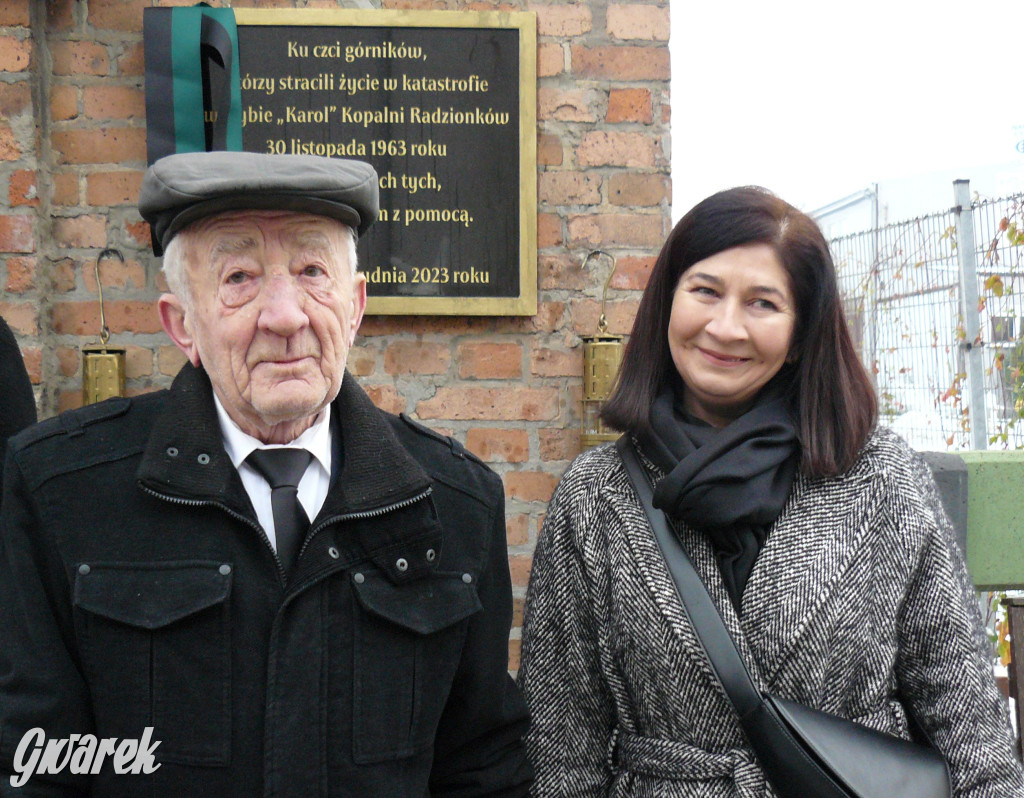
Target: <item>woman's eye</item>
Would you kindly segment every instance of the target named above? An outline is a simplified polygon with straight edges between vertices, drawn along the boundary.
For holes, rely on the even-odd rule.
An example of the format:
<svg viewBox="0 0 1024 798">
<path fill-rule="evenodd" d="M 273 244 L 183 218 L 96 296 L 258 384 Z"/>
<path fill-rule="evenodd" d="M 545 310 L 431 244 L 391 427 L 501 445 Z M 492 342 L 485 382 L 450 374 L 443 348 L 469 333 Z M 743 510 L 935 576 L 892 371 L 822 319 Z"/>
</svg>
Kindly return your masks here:
<svg viewBox="0 0 1024 798">
<path fill-rule="evenodd" d="M 770 300 L 764 299 L 758 299 L 753 302 L 754 306 L 760 309 L 774 311 L 778 311 L 778 306 Z"/>
<path fill-rule="evenodd" d="M 712 297 L 717 296 L 717 292 L 713 289 L 709 287 L 705 286 L 695 286 L 692 290 L 695 294 Z"/>
</svg>

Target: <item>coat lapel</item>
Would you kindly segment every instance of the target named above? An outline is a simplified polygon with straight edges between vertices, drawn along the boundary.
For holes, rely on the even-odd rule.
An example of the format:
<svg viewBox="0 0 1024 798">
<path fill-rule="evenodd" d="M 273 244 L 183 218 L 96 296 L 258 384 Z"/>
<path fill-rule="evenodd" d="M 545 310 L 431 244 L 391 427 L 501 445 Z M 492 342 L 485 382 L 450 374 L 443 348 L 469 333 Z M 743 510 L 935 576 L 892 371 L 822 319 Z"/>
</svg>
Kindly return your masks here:
<svg viewBox="0 0 1024 798">
<path fill-rule="evenodd" d="M 872 472 L 858 467 L 837 479 L 810 480 L 798 474 L 791 495 L 756 562 L 742 598 L 743 629 L 765 684 L 772 684 L 779 670 L 798 647 L 802 636 L 813 623 L 816 612 L 832 599 L 851 563 L 862 549 L 875 507 L 874 491 L 864 485 L 874 477 Z"/>
</svg>

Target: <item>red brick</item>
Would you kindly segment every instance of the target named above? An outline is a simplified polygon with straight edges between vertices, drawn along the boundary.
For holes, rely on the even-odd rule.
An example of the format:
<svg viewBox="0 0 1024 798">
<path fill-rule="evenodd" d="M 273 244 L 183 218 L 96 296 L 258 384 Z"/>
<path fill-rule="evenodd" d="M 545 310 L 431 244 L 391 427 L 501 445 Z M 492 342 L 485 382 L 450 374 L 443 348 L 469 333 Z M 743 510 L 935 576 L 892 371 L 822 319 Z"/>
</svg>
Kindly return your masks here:
<svg viewBox="0 0 1024 798">
<path fill-rule="evenodd" d="M 5 161 L 11 161 L 18 160 L 21 156 L 21 148 L 11 127 L 4 125 L 0 125 L 0 160 Z"/>
<path fill-rule="evenodd" d="M 572 71 L 575 77 L 587 79 L 632 80 L 668 80 L 670 76 L 670 67 L 668 47 L 614 46 L 602 46 L 591 48 L 576 45 L 571 48 Z"/>
<path fill-rule="evenodd" d="M 421 418 L 434 418 L 450 420 L 490 420 L 523 421 L 553 420 L 559 414 L 559 392 L 555 389 L 514 387 L 502 389 L 446 386 L 438 388 L 433 398 L 418 403 L 416 413 Z"/>
<path fill-rule="evenodd" d="M 106 48 L 99 43 L 88 41 L 58 41 L 52 46 L 53 69 L 53 75 L 70 76 L 80 76 L 84 75 L 101 76 L 108 75 L 110 66 Z"/>
<path fill-rule="evenodd" d="M 11 256 L 6 259 L 7 277 L 5 288 L 6 293 L 22 293 L 36 287 L 35 280 L 37 262 L 35 257 L 19 257 Z"/>
<path fill-rule="evenodd" d="M 537 78 L 553 77 L 562 74 L 565 69 L 565 53 L 562 45 L 557 43 L 539 43 L 537 50 Z"/>
<path fill-rule="evenodd" d="M 543 377 L 577 377 L 582 375 L 582 351 L 578 348 L 568 351 L 539 347 L 533 351 L 531 358 L 531 374 Z"/>
<path fill-rule="evenodd" d="M 34 228 L 33 217 L 24 215 L 0 215 L 0 252 L 31 253 L 35 251 Z"/>
<path fill-rule="evenodd" d="M 99 265 L 100 277 L 104 288 L 114 288 L 125 290 L 131 287 L 142 289 L 146 284 L 146 276 L 144 267 L 137 261 L 129 260 L 122 262 L 116 257 L 107 257 Z M 96 261 L 91 259 L 83 268 L 83 283 L 86 290 L 91 294 L 96 294 L 97 290 L 95 273 Z"/>
<path fill-rule="evenodd" d="M 632 122 L 650 124 L 653 120 L 653 104 L 651 92 L 647 89 L 637 88 L 613 89 L 609 91 L 606 121 L 610 123 Z"/>
<path fill-rule="evenodd" d="M 30 25 L 30 4 L 31 0 L 3 0 L 0 3 L 0 26 L 13 27 L 26 27 Z"/>
<path fill-rule="evenodd" d="M 76 262 L 70 258 L 62 258 L 53 264 L 50 270 L 51 274 L 52 286 L 55 293 L 67 293 L 77 289 L 76 272 Z"/>
<path fill-rule="evenodd" d="M 616 262 L 615 272 L 610 283 L 610 288 L 629 290 L 643 290 L 646 286 L 656 260 L 656 256 L 644 257 L 636 257 L 627 256 L 618 258 Z"/>
<path fill-rule="evenodd" d="M 599 130 L 586 133 L 582 138 L 577 151 L 577 161 L 581 167 L 594 166 L 652 167 L 655 165 L 658 142 L 647 134 Z"/>
<path fill-rule="evenodd" d="M 185 354 L 175 346 L 167 345 L 159 348 L 157 355 L 157 367 L 160 373 L 165 375 L 172 376 L 177 374 L 187 361 Z"/>
<path fill-rule="evenodd" d="M 568 91 L 556 88 L 539 88 L 537 95 L 537 112 L 539 120 L 554 120 L 568 122 L 592 122 L 596 120 L 596 116 L 591 107 L 591 103 L 595 103 L 595 91 Z"/>
<path fill-rule="evenodd" d="M 599 205 L 601 201 L 601 191 L 602 179 L 600 175 L 592 172 L 546 171 L 539 174 L 538 191 L 538 198 L 541 204 L 556 205 Z"/>
<path fill-rule="evenodd" d="M 106 322 L 112 333 L 130 332 L 137 333 L 155 333 L 163 331 L 156 310 L 156 304 L 152 302 L 121 300 L 109 300 L 105 299 L 104 306 Z M 88 335 L 98 334 L 99 328 L 98 303 L 94 300 L 80 302 L 58 302 L 53 305 L 51 315 L 54 331 L 59 334 Z"/>
<path fill-rule="evenodd" d="M 560 246 L 562 242 L 562 220 L 557 214 L 542 213 L 538 215 L 537 232 L 537 247 L 541 249 Z"/>
<path fill-rule="evenodd" d="M 490 462 L 527 462 L 529 454 L 529 437 L 526 430 L 518 429 L 483 428 L 474 428 L 467 431 L 465 443 L 467 449 L 485 461 Z"/>
<path fill-rule="evenodd" d="M 513 585 L 523 587 L 527 586 L 532 565 L 532 556 L 522 555 L 509 557 L 509 567 Z M 510 643 L 517 641 L 510 641 Z"/>
<path fill-rule="evenodd" d="M 23 361 L 32 384 L 37 385 L 41 384 L 42 380 L 42 350 L 38 347 L 28 347 L 22 350 Z"/>
<path fill-rule="evenodd" d="M 615 335 L 626 335 L 630 333 L 639 303 L 638 299 L 625 301 L 608 301 L 605 306 L 605 312 L 608 325 L 608 333 Z M 584 299 L 571 302 L 570 316 L 573 330 L 580 335 L 592 335 L 596 333 L 598 320 L 601 313 L 601 302 L 597 300 Z"/>
<path fill-rule="evenodd" d="M 659 205 L 663 202 L 669 203 L 671 199 L 671 183 L 668 177 L 662 174 L 618 173 L 610 178 L 608 184 L 608 200 L 612 205 L 635 207 L 650 207 Z"/>
<path fill-rule="evenodd" d="M 444 374 L 448 369 L 451 357 L 448 347 L 442 344 L 418 341 L 397 341 L 387 347 L 384 354 L 384 371 L 390 375 L 409 374 Z"/>
<path fill-rule="evenodd" d="M 0 301 L 0 314 L 15 333 L 28 336 L 38 336 L 38 311 L 34 304 L 30 303 Z"/>
<path fill-rule="evenodd" d="M 56 351 L 58 366 L 61 374 L 66 377 L 71 377 L 78 373 L 81 362 L 81 354 L 80 350 L 67 347 L 58 347 Z"/>
<path fill-rule="evenodd" d="M 117 72 L 123 77 L 144 76 L 144 51 L 142 43 L 126 46 L 124 50 L 117 60 Z"/>
<path fill-rule="evenodd" d="M 548 134 L 542 134 L 538 136 L 537 149 L 537 154 L 538 164 L 542 166 L 557 166 L 563 163 L 564 158 L 562 142 L 560 138 L 556 136 Z"/>
<path fill-rule="evenodd" d="M 135 32 L 143 29 L 143 8 L 151 4 L 148 0 L 90 0 L 88 6 L 88 23 L 95 28 Z"/>
<path fill-rule="evenodd" d="M 82 398 L 82 391 L 79 389 L 71 391 L 62 391 L 58 398 L 58 413 L 64 412 L 82 407 L 83 403 Z"/>
<path fill-rule="evenodd" d="M 116 119 L 120 120 L 133 119 L 145 119 L 145 95 L 141 88 L 122 86 L 88 86 L 83 89 L 83 107 L 85 115 L 92 119 Z"/>
<path fill-rule="evenodd" d="M 79 0 L 46 0 L 45 4 L 47 16 L 46 25 L 48 32 L 54 32 L 69 31 L 75 27 L 75 9 L 80 5 Z"/>
<path fill-rule="evenodd" d="M 28 69 L 31 61 L 32 49 L 32 41 L 28 39 L 22 39 L 12 36 L 0 36 L 0 71 L 7 72 L 20 72 Z"/>
<path fill-rule="evenodd" d="M 520 344 L 480 342 L 462 344 L 457 348 L 456 359 L 459 364 L 459 377 L 465 379 L 515 379 L 522 375 L 522 348 Z"/>
<path fill-rule="evenodd" d="M 153 372 L 153 361 L 154 357 L 153 352 L 150 348 L 131 345 L 127 345 L 125 359 L 125 374 L 128 379 L 137 379 L 143 377 L 150 376 Z"/>
<path fill-rule="evenodd" d="M 606 14 L 606 29 L 611 37 L 621 40 L 668 41 L 670 32 L 669 7 L 637 4 L 620 5 L 614 4 L 608 6 Z"/>
<path fill-rule="evenodd" d="M 399 414 L 407 411 L 407 405 L 406 401 L 393 386 L 387 385 L 362 385 L 363 388 L 373 403 L 379 408 L 387 412 L 395 414 Z"/>
<path fill-rule="evenodd" d="M 39 197 L 35 170 L 18 170 L 10 174 L 8 193 L 8 199 L 11 207 L 24 206 L 39 206 Z"/>
<path fill-rule="evenodd" d="M 666 236 L 665 219 L 661 214 L 624 214 L 599 214 L 570 217 L 568 224 L 568 239 L 572 246 L 600 247 L 611 241 L 621 247 L 637 247 L 660 248 Z"/>
<path fill-rule="evenodd" d="M 574 426 L 563 429 L 542 429 L 538 431 L 540 442 L 540 450 L 541 460 L 545 462 L 558 461 L 568 462 L 575 458 L 580 452 L 580 431 L 578 427 Z"/>
<path fill-rule="evenodd" d="M 146 131 L 141 128 L 116 127 L 95 129 L 59 131 L 52 134 L 53 145 L 59 154 L 59 163 L 74 164 L 143 162 L 146 157 Z"/>
<path fill-rule="evenodd" d="M 142 172 L 136 171 L 119 171 L 117 172 L 96 172 L 87 175 L 86 184 L 86 200 L 89 205 L 96 206 L 137 205 L 142 176 Z"/>
<path fill-rule="evenodd" d="M 371 376 L 376 369 L 376 363 L 378 354 L 376 350 L 371 350 L 364 346 L 356 345 L 349 352 L 347 362 L 347 368 L 354 375 L 358 377 L 364 377 Z"/>
<path fill-rule="evenodd" d="M 0 83 L 0 117 L 9 118 L 31 111 L 31 90 L 27 81 L 19 81 L 12 83 Z"/>
<path fill-rule="evenodd" d="M 513 628 L 518 628 L 522 627 L 525 613 L 525 598 L 521 597 L 513 597 L 513 617 L 512 624 Z"/>
<path fill-rule="evenodd" d="M 52 201 L 56 206 L 71 207 L 78 206 L 80 201 L 79 190 L 79 173 L 75 171 L 63 171 L 53 175 L 53 192 Z"/>
<path fill-rule="evenodd" d="M 107 218 L 99 215 L 85 215 L 73 217 L 60 217 L 53 220 L 53 237 L 58 246 L 71 248 L 82 247 L 105 247 L 107 242 Z"/>
<path fill-rule="evenodd" d="M 592 19 L 590 7 L 584 4 L 571 3 L 550 5 L 544 4 L 529 4 L 528 9 L 537 13 L 537 33 L 541 36 L 564 37 L 576 37 L 588 32 L 592 29 Z"/>
<path fill-rule="evenodd" d="M 514 514 L 506 518 L 506 537 L 507 545 L 512 546 L 517 546 L 529 544 L 529 516 L 524 514 Z"/>
<path fill-rule="evenodd" d="M 559 479 L 551 473 L 535 471 L 510 471 L 503 476 L 507 498 L 525 501 L 532 501 L 549 502 Z"/>
<path fill-rule="evenodd" d="M 522 643 L 521 639 L 510 639 L 508 642 L 508 670 L 514 673 L 518 671 L 521 661 L 521 657 Z"/>
<path fill-rule="evenodd" d="M 151 232 L 148 223 L 141 221 L 139 222 L 131 222 L 125 223 L 124 228 L 129 237 L 139 245 L 143 247 L 151 247 Z"/>
<path fill-rule="evenodd" d="M 581 268 L 581 263 L 580 259 L 564 253 L 544 255 L 538 256 L 538 285 L 543 290 L 580 290 L 586 287 L 588 283 L 586 274 Z"/>
<path fill-rule="evenodd" d="M 66 121 L 78 117 L 78 88 L 73 86 L 54 86 L 51 90 L 49 101 L 51 116 L 54 121 Z"/>
</svg>

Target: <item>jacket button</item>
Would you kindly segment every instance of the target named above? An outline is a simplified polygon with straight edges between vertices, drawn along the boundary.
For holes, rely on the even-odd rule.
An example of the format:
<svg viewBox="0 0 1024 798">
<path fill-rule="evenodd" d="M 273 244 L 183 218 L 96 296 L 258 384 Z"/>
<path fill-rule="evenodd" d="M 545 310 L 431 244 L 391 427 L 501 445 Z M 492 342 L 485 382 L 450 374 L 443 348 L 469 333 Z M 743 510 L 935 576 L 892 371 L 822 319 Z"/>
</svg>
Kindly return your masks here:
<svg viewBox="0 0 1024 798">
<path fill-rule="evenodd" d="M 462 576 L 462 580 L 464 583 L 469 584 L 472 582 L 472 578 L 471 574 L 465 572 Z"/>
<path fill-rule="evenodd" d="M 210 461 L 210 456 L 206 453 L 202 453 L 198 455 L 197 460 L 201 465 L 207 465 Z"/>
<path fill-rule="evenodd" d="M 166 454 L 170 457 L 174 457 L 178 456 L 179 452 L 176 447 L 168 447 L 166 450 Z"/>
<path fill-rule="evenodd" d="M 353 580 L 358 584 L 364 583 L 365 579 L 365 575 L 361 573 L 357 573 L 353 576 Z"/>
<path fill-rule="evenodd" d="M 328 553 L 330 557 L 337 560 L 340 556 L 338 549 L 331 545 L 328 549 Z"/>
<path fill-rule="evenodd" d="M 230 574 L 232 569 L 230 565 L 226 564 L 222 564 L 218 569 L 220 574 L 226 576 Z"/>
<path fill-rule="evenodd" d="M 90 573 L 91 569 L 88 564 L 81 564 L 78 569 L 78 572 L 83 575 L 86 575 Z"/>
<path fill-rule="evenodd" d="M 399 572 L 403 572 L 407 571 L 409 566 L 407 560 L 403 558 L 400 558 L 396 561 L 395 566 Z"/>
<path fill-rule="evenodd" d="M 425 556 L 428 562 L 433 562 L 436 558 L 436 553 L 434 549 L 428 549 Z"/>
</svg>

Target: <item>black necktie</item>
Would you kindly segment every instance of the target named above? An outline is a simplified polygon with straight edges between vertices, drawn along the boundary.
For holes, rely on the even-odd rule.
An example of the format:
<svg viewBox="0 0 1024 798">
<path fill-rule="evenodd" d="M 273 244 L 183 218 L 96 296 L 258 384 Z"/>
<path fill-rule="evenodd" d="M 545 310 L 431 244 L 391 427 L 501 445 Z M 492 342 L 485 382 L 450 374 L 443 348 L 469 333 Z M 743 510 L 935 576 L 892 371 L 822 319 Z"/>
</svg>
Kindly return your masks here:
<svg viewBox="0 0 1024 798">
<path fill-rule="evenodd" d="M 309 520 L 297 498 L 297 486 L 312 458 L 311 453 L 304 449 L 290 448 L 254 450 L 245 460 L 271 485 L 271 500 L 278 554 L 286 573 L 290 573 L 302 541 L 309 526 Z"/>
</svg>

